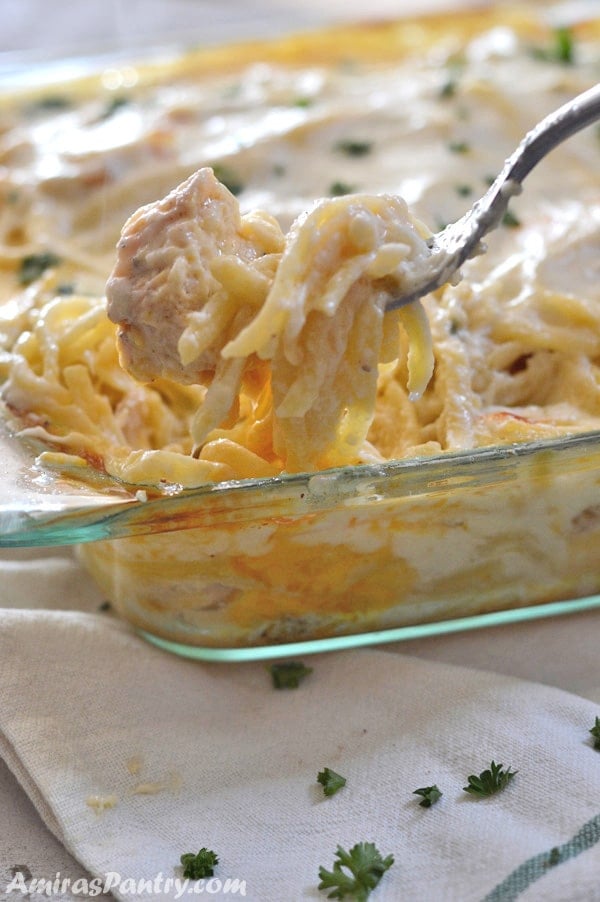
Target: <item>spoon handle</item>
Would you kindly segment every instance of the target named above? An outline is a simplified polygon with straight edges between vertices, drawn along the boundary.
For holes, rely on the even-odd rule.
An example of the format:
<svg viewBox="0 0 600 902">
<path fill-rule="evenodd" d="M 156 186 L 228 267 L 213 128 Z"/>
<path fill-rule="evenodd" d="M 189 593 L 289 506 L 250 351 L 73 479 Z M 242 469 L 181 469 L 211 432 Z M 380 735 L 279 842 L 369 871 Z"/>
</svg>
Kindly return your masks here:
<svg viewBox="0 0 600 902">
<path fill-rule="evenodd" d="M 551 150 L 571 136 L 600 118 L 600 83 L 572 99 L 544 118 L 528 133 L 505 163 L 503 168 L 488 190 L 461 219 L 449 225 L 430 239 L 431 253 L 420 279 L 416 279 L 410 291 L 397 298 L 390 300 L 386 306 L 388 310 L 403 306 L 438 288 L 448 282 L 466 260 L 484 250 L 481 241 L 484 236 L 499 225 L 506 211 L 510 198 L 520 193 L 522 181 L 529 173 Z"/>
<path fill-rule="evenodd" d="M 507 161 L 499 179 L 511 179 L 520 183 L 541 159 L 562 142 L 600 118 L 600 83 L 569 101 L 547 116 L 527 134 L 515 152 Z"/>
<path fill-rule="evenodd" d="M 499 224 L 506 211 L 511 196 L 520 193 L 522 181 L 539 162 L 557 146 L 576 133 L 600 118 L 600 83 L 569 101 L 547 116 L 529 132 L 506 162 L 502 170 L 483 197 L 478 201 L 467 215 L 473 226 L 472 236 L 468 237 L 469 251 L 488 232 Z M 461 262 L 471 256 L 468 251 Z"/>
</svg>

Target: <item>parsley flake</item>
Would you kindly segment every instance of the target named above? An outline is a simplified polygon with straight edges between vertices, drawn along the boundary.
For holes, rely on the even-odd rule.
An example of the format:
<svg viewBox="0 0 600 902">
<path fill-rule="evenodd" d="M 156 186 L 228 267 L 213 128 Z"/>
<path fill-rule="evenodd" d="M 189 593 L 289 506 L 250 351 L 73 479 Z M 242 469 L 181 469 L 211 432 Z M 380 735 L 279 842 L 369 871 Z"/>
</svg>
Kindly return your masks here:
<svg viewBox="0 0 600 902">
<path fill-rule="evenodd" d="M 305 677 L 312 673 L 312 668 L 305 666 L 302 662 L 296 661 L 287 661 L 272 664 L 269 669 L 271 674 L 274 688 L 279 689 L 293 689 L 297 688 Z"/>
<path fill-rule="evenodd" d="M 466 183 L 460 183 L 455 186 L 455 190 L 458 196 L 462 197 L 466 197 L 470 196 L 473 192 L 473 188 L 470 184 Z"/>
<path fill-rule="evenodd" d="M 232 170 L 225 166 L 220 164 L 215 164 L 213 167 L 213 171 L 216 178 L 219 181 L 235 196 L 241 194 L 244 189 L 244 185 L 240 177 L 235 174 Z"/>
<path fill-rule="evenodd" d="M 509 210 L 507 210 L 502 218 L 502 226 L 510 228 L 515 228 L 520 226 L 521 222 L 517 216 Z"/>
<path fill-rule="evenodd" d="M 32 113 L 45 112 L 59 112 L 70 108 L 71 102 L 69 98 L 65 96 L 57 94 L 48 94 L 39 98 L 29 105 L 28 111 Z"/>
<path fill-rule="evenodd" d="M 369 842 L 355 844 L 348 852 L 338 845 L 332 871 L 320 866 L 319 871 L 320 882 L 318 886 L 318 890 L 333 890 L 327 894 L 327 898 L 334 899 L 352 898 L 358 902 L 365 902 L 371 892 L 379 883 L 383 875 L 394 863 L 394 858 L 391 854 L 383 858 L 374 844 Z"/>
<path fill-rule="evenodd" d="M 213 851 L 203 847 L 195 854 L 190 852 L 182 854 L 180 858 L 181 865 L 183 866 L 183 877 L 196 880 L 214 875 L 214 867 L 218 864 L 219 858 Z"/>
<path fill-rule="evenodd" d="M 504 771 L 502 764 L 496 764 L 493 760 L 489 769 L 482 771 L 479 776 L 473 775 L 468 776 L 468 785 L 463 787 L 464 791 L 478 797 L 488 797 L 504 789 L 517 773 L 509 768 Z"/>
<path fill-rule="evenodd" d="M 596 717 L 594 726 L 589 730 L 590 734 L 594 737 L 594 741 L 593 746 L 596 750 L 600 750 L 600 717 Z"/>
<path fill-rule="evenodd" d="M 560 863 L 561 856 L 561 852 L 559 847 L 553 847 L 548 854 L 547 865 L 552 867 Z"/>
<path fill-rule="evenodd" d="M 103 121 L 109 118 L 117 111 L 123 107 L 128 105 L 130 101 L 125 95 L 117 95 L 110 98 L 107 102 L 104 109 L 100 115 L 98 121 Z"/>
<path fill-rule="evenodd" d="M 372 142 L 368 141 L 353 139 L 347 139 L 336 142 L 333 149 L 344 154 L 351 157 L 362 157 L 368 155 L 372 149 Z"/>
<path fill-rule="evenodd" d="M 346 778 L 327 767 L 318 773 L 317 782 L 322 785 L 323 789 L 324 795 L 328 796 L 332 796 L 339 791 L 342 787 L 346 785 Z"/>
<path fill-rule="evenodd" d="M 344 182 L 340 181 L 334 181 L 329 188 L 329 195 L 334 197 L 346 195 L 351 193 L 355 190 L 354 186 Z"/>
<path fill-rule="evenodd" d="M 443 794 L 435 784 L 433 786 L 418 788 L 412 793 L 423 797 L 419 803 L 420 807 L 429 808 L 439 800 Z"/>
<path fill-rule="evenodd" d="M 454 77 L 450 76 L 443 84 L 439 90 L 439 94 L 440 98 L 447 99 L 455 96 L 457 89 L 458 85 L 457 81 Z"/>
<path fill-rule="evenodd" d="M 470 145 L 465 141 L 452 141 L 448 143 L 448 148 L 452 153 L 461 154 L 467 154 L 470 150 Z"/>
<path fill-rule="evenodd" d="M 37 279 L 41 277 L 46 270 L 61 263 L 61 259 L 57 255 L 49 251 L 27 255 L 22 259 L 18 274 L 19 282 L 23 285 L 29 285 Z"/>
<path fill-rule="evenodd" d="M 565 65 L 572 65 L 575 60 L 575 51 L 573 35 L 570 29 L 566 27 L 560 27 L 554 30 L 551 47 L 547 48 L 534 47 L 531 52 L 534 58 L 546 62 L 556 62 Z"/>
</svg>

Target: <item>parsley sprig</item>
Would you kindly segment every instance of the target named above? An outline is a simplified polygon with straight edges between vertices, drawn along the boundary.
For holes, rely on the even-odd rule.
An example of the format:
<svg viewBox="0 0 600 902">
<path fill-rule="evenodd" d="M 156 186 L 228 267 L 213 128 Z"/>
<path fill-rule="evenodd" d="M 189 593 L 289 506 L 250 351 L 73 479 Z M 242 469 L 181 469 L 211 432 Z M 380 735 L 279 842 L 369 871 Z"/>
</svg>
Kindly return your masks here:
<svg viewBox="0 0 600 902">
<path fill-rule="evenodd" d="M 318 773 L 317 781 L 323 788 L 324 795 L 329 796 L 333 795 L 346 785 L 346 778 L 342 776 L 328 767 L 326 767 Z"/>
<path fill-rule="evenodd" d="M 305 677 L 312 673 L 312 668 L 305 666 L 301 661 L 285 661 L 272 664 L 269 669 L 271 674 L 274 688 L 279 689 L 293 689 L 297 688 Z"/>
<path fill-rule="evenodd" d="M 547 62 L 554 62 L 566 65 L 572 65 L 575 60 L 575 44 L 572 31 L 567 27 L 562 26 L 555 29 L 552 36 L 552 42 L 548 48 L 534 47 L 532 50 L 533 57 L 539 60 Z"/>
<path fill-rule="evenodd" d="M 589 730 L 590 734 L 594 737 L 594 741 L 593 746 L 595 749 L 600 750 L 600 717 L 596 717 L 594 726 Z"/>
<path fill-rule="evenodd" d="M 320 882 L 318 886 L 319 890 L 332 890 L 326 897 L 330 899 L 338 899 L 351 898 L 361 902 L 367 899 L 370 893 L 379 883 L 383 875 L 394 863 L 394 858 L 391 854 L 383 858 L 374 843 L 364 842 L 354 845 L 348 852 L 338 845 L 332 870 L 330 871 L 321 866 L 319 870 Z"/>
<path fill-rule="evenodd" d="M 219 859 L 215 852 L 204 847 L 194 854 L 192 852 L 181 854 L 180 861 L 183 867 L 183 877 L 196 880 L 214 875 L 214 868 L 218 863 Z"/>
<path fill-rule="evenodd" d="M 437 802 L 443 794 L 435 784 L 431 786 L 418 788 L 412 793 L 423 797 L 419 804 L 421 807 L 428 808 Z"/>
<path fill-rule="evenodd" d="M 18 273 L 18 278 L 20 283 L 25 286 L 30 284 L 42 276 L 45 271 L 50 268 L 60 264 L 61 260 L 56 254 L 50 251 L 28 254 L 22 259 Z"/>
<path fill-rule="evenodd" d="M 496 764 L 493 760 L 489 769 L 482 771 L 479 776 L 471 775 L 468 778 L 468 785 L 463 787 L 464 791 L 478 797 L 488 797 L 506 788 L 508 784 L 515 776 L 518 771 L 512 771 L 510 767 L 505 770 L 503 764 Z"/>
<path fill-rule="evenodd" d="M 355 139 L 343 139 L 336 142 L 333 149 L 350 157 L 362 157 L 368 155 L 371 151 L 373 146 L 371 141 Z"/>
</svg>

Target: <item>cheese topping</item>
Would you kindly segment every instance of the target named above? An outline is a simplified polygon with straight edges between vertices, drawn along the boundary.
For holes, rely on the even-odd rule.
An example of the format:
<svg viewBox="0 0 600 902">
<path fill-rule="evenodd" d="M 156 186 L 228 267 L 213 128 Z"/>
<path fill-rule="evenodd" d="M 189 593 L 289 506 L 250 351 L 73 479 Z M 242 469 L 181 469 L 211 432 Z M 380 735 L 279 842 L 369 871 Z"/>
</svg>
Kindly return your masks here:
<svg viewBox="0 0 600 902">
<path fill-rule="evenodd" d="M 598 136 L 591 128 L 558 147 L 531 175 L 484 255 L 465 264 L 462 281 L 399 313 L 383 315 L 384 300 L 410 281 L 410 258 L 427 253 L 425 235 L 461 215 L 482 192 L 526 131 L 551 110 L 596 82 L 599 40 L 593 27 L 575 30 L 569 58 L 559 56 L 548 28 L 490 12 L 482 28 L 461 41 L 452 30 L 431 44 L 424 29 L 399 53 L 378 33 L 383 53 L 352 52 L 352 40 L 331 64 L 315 50 L 305 63 L 264 54 L 261 63 L 242 58 L 227 70 L 184 61 L 175 70 L 143 75 L 122 95 L 67 88 L 64 95 L 4 100 L 0 138 L 0 282 L 3 397 L 27 435 L 57 451 L 56 466 L 83 461 L 129 483 L 171 488 L 499 444 L 600 429 L 600 197 Z M 426 352 L 430 328 L 435 368 Z"/>
</svg>

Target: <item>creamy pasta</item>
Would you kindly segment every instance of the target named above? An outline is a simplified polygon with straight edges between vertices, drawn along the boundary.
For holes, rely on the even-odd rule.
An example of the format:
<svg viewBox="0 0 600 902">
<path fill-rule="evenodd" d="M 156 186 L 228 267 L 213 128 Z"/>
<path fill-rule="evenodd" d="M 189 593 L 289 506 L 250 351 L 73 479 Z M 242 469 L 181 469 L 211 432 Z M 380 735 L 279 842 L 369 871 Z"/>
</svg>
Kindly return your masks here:
<svg viewBox="0 0 600 902">
<path fill-rule="evenodd" d="M 422 394 L 434 368 L 427 320 L 420 303 L 385 314 L 386 300 L 409 289 L 411 268 L 430 255 L 425 239 L 411 220 L 406 205 L 398 197 L 359 195 L 323 200 L 293 225 L 286 242 L 275 221 L 258 212 L 240 218 L 238 202 L 208 169 L 201 169 L 164 199 L 139 210 L 127 221 L 118 245 L 118 260 L 107 287 L 108 316 L 119 324 L 119 344 L 123 365 L 137 377 L 148 380 L 164 377 L 208 386 L 192 425 L 195 455 L 199 457 L 212 431 L 220 426 L 237 404 L 240 394 L 261 408 L 261 419 L 271 421 L 272 452 L 286 471 L 303 471 L 356 462 L 373 417 L 380 364 L 394 362 L 399 353 L 399 320 L 414 340 L 409 352 L 408 390 L 415 396 Z"/>
<path fill-rule="evenodd" d="M 64 87 L 64 93 L 4 98 L 0 139 L 0 281 L 3 399 L 25 437 L 44 443 L 44 464 L 97 469 L 128 483 L 153 486 L 185 486 L 509 443 L 600 429 L 600 184 L 597 177 L 600 147 L 593 128 L 572 139 L 538 167 L 484 256 L 465 264 L 462 283 L 442 289 L 419 304 L 384 316 L 384 302 L 410 279 L 410 260 L 427 254 L 426 235 L 465 211 L 524 134 L 541 116 L 596 81 L 599 38 L 594 23 L 571 30 L 568 59 L 558 53 L 553 30 L 521 14 L 486 12 L 456 32 L 447 22 L 443 39 L 407 37 L 399 25 L 370 29 L 379 53 L 351 30 L 330 62 L 331 44 L 272 55 L 265 45 L 260 62 L 241 52 L 236 66 L 221 66 L 218 55 L 191 56 L 173 68 L 139 69 L 137 84 L 111 92 L 96 82 Z"/>
</svg>

